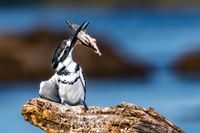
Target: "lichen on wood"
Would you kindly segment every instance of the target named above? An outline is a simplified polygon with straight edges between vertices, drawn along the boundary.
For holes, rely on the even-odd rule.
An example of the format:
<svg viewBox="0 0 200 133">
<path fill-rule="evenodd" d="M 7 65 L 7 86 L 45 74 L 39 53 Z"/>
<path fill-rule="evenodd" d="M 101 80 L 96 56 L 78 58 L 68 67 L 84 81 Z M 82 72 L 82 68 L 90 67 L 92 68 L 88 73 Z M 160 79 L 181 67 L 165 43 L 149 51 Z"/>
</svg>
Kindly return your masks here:
<svg viewBox="0 0 200 133">
<path fill-rule="evenodd" d="M 91 133 L 109 133 L 107 132 L 116 133 L 184 133 L 184 131 L 172 123 L 164 117 L 158 113 L 152 108 L 144 108 L 131 104 L 126 103 L 122 103 L 116 106 L 110 107 L 101 108 L 97 107 L 90 107 L 86 110 L 83 106 L 64 106 L 58 103 L 56 103 L 43 99 L 39 98 L 35 98 L 28 101 L 23 106 L 22 110 L 22 114 L 25 120 L 36 126 L 49 133 L 66 133 L 71 132 L 86 133 L 90 132 Z"/>
</svg>

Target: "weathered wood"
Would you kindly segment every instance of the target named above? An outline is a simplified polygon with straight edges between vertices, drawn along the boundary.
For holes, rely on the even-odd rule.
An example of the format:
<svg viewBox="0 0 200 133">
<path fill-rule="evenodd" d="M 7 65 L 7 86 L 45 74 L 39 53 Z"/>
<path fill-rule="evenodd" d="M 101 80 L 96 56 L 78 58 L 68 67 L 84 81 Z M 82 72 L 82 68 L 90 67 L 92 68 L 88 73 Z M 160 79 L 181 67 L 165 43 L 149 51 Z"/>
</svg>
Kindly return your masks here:
<svg viewBox="0 0 200 133">
<path fill-rule="evenodd" d="M 81 106 L 66 106 L 43 99 L 39 98 L 36 98 L 29 101 L 23 105 L 22 114 L 25 120 L 49 133 L 61 133 L 76 132 L 85 133 L 89 132 L 94 133 L 98 132 L 99 133 L 109 133 L 107 132 L 116 133 L 184 133 L 184 131 L 179 128 L 164 117 L 151 108 L 146 109 L 138 106 L 126 103 L 121 104 L 113 107 L 100 108 L 96 107 L 90 107 L 86 110 Z"/>
</svg>

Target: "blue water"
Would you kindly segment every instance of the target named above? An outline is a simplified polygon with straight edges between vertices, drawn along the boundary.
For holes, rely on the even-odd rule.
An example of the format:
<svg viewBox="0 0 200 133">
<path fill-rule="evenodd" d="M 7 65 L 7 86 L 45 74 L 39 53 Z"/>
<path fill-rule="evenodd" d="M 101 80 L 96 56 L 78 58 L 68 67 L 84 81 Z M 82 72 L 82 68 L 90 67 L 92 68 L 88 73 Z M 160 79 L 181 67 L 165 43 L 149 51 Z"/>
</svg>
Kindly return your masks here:
<svg viewBox="0 0 200 133">
<path fill-rule="evenodd" d="M 126 56 L 130 56 L 129 59 L 134 56 L 151 63 L 155 65 L 158 69 L 151 77 L 148 82 L 137 82 L 129 78 L 125 78 L 118 80 L 88 80 L 87 102 L 89 105 L 98 106 L 108 106 L 115 105 L 124 101 L 136 104 L 145 107 L 153 107 L 162 114 L 174 123 L 185 130 L 186 133 L 197 133 L 200 129 L 200 82 L 193 82 L 177 79 L 176 76 L 165 69 L 169 64 L 179 56 L 184 53 L 194 49 L 200 49 L 200 10 L 163 10 L 147 9 L 143 10 L 139 9 L 132 10 L 118 9 L 97 9 L 79 8 L 79 10 L 72 8 L 68 8 L 62 9 L 46 7 L 25 7 L 19 8 L 0 9 L 0 32 L 24 33 L 30 29 L 34 29 L 37 25 L 42 26 L 49 26 L 58 31 L 65 30 L 64 21 L 70 18 L 73 21 L 81 23 L 84 19 L 90 21 L 88 29 L 91 34 L 99 35 L 113 41 L 117 51 L 125 58 Z M 1 117 L 0 126 L 1 132 L 11 132 L 28 133 L 42 132 L 41 130 L 34 127 L 24 121 L 21 115 L 21 107 L 27 100 L 38 96 L 38 88 L 39 82 L 34 83 L 9 83 L 9 85 L 0 85 L 0 119 Z"/>
</svg>

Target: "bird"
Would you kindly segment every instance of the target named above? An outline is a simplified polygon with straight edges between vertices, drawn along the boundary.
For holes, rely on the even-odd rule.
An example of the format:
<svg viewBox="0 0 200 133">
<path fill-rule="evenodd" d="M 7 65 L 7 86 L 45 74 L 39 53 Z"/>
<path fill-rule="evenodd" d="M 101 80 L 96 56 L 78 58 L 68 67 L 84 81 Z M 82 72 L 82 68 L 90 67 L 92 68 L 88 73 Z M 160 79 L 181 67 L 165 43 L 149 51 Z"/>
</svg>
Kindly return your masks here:
<svg viewBox="0 0 200 133">
<path fill-rule="evenodd" d="M 84 30 L 88 25 L 88 21 L 85 21 L 76 31 L 76 32 L 72 38 L 65 40 L 62 41 L 55 51 L 54 55 L 52 59 L 52 66 L 55 71 L 55 73 L 50 79 L 46 81 L 42 81 L 40 84 L 40 88 L 39 93 L 40 97 L 53 101 L 58 102 L 64 105 L 68 105 L 73 106 L 78 105 L 82 105 L 86 108 L 88 108 L 86 102 L 85 103 L 86 95 L 86 82 L 85 75 L 80 65 L 75 62 L 72 57 L 72 53 L 78 38 L 79 32 Z"/>
</svg>

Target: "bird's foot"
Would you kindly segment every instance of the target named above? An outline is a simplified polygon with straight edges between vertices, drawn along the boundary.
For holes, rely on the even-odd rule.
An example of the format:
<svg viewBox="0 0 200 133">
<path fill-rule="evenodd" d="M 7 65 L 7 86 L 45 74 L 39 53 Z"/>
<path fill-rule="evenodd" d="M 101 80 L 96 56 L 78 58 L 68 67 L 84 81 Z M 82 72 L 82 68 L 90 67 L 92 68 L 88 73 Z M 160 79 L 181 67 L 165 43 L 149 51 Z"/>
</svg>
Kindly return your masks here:
<svg viewBox="0 0 200 133">
<path fill-rule="evenodd" d="M 86 103 L 84 102 L 86 101 L 82 101 L 82 103 L 84 107 L 85 110 L 88 110 L 88 107 Z"/>
</svg>

